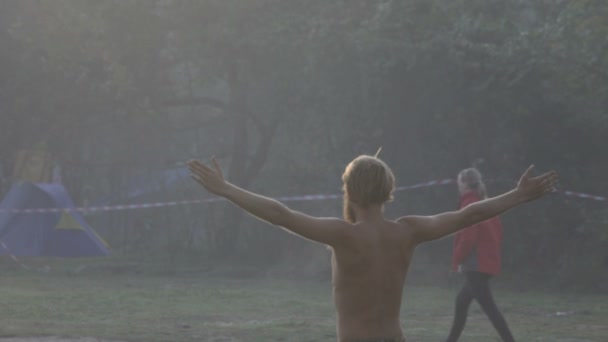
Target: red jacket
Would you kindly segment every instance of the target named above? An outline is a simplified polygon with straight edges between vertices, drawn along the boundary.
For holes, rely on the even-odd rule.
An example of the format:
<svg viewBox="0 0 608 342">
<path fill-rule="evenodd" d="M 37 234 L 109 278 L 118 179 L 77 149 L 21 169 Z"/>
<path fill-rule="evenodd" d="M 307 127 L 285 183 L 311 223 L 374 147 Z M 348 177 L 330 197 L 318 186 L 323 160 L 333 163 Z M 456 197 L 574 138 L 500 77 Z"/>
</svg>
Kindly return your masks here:
<svg viewBox="0 0 608 342">
<path fill-rule="evenodd" d="M 458 271 L 458 266 L 462 264 L 462 270 L 467 271 L 475 271 L 492 275 L 496 275 L 500 274 L 501 262 L 502 224 L 498 217 L 495 217 L 466 228 L 456 233 L 454 243 L 452 262 L 452 267 L 454 271 Z M 470 204 L 482 200 L 477 193 L 471 191 L 461 196 L 460 203 L 460 208 L 464 208 Z"/>
</svg>

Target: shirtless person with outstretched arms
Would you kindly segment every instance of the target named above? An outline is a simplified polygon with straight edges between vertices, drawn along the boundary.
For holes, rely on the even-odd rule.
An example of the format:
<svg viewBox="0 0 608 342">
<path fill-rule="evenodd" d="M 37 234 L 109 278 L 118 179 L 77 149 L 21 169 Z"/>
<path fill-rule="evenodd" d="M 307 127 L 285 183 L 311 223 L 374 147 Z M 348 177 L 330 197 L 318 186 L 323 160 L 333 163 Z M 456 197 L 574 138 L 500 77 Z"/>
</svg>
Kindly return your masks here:
<svg viewBox="0 0 608 342">
<path fill-rule="evenodd" d="M 224 197 L 256 217 L 310 240 L 325 244 L 332 249 L 332 270 L 333 296 L 337 314 L 337 333 L 339 342 L 405 342 L 399 321 L 403 287 L 410 262 L 415 249 L 421 243 L 441 238 L 464 228 L 498 215 L 518 205 L 538 198 L 552 190 L 558 175 L 552 171 L 537 177 L 531 177 L 532 167 L 525 171 L 516 188 L 499 196 L 474 203 L 458 211 L 448 212 L 432 216 L 406 216 L 393 221 L 384 218 L 383 211 L 385 203 L 391 200 L 394 187 L 394 176 L 389 167 L 378 158 L 370 156 L 359 156 L 347 166 L 343 175 L 344 205 L 344 219 L 314 217 L 290 209 L 280 202 L 242 189 L 224 180 L 219 164 L 214 159 L 211 167 L 195 160 L 189 162 L 192 177 L 211 193 Z"/>
</svg>

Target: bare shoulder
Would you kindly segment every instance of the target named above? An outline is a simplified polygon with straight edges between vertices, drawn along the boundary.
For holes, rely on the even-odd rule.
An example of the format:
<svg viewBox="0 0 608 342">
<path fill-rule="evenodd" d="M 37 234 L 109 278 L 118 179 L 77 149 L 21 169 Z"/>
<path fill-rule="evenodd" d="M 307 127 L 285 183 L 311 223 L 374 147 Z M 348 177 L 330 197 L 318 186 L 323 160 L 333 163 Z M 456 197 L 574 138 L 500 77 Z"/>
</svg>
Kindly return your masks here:
<svg viewBox="0 0 608 342">
<path fill-rule="evenodd" d="M 344 220 L 333 217 L 315 217 L 296 211 L 290 211 L 288 216 L 279 225 L 307 239 L 333 246 L 340 245 L 350 234 L 352 225 Z"/>
<path fill-rule="evenodd" d="M 457 230 L 468 226 L 467 221 L 468 214 L 465 211 L 461 210 L 459 211 L 446 212 L 430 216 L 417 216 L 415 215 L 402 217 L 397 221 L 407 226 L 413 237 L 416 244 L 441 238 L 457 231 Z"/>
<path fill-rule="evenodd" d="M 395 222 L 400 225 L 402 230 L 411 237 L 416 237 L 424 229 L 425 223 L 433 217 L 426 216 L 412 215 L 408 215 L 410 216 L 405 216 L 398 218 Z"/>
<path fill-rule="evenodd" d="M 321 226 L 325 228 L 331 228 L 343 230 L 349 230 L 349 228 L 352 228 L 352 224 L 340 218 L 334 217 L 315 217 L 301 212 L 295 211 L 291 211 L 291 215 L 290 221 L 294 222 L 303 221 L 308 224 L 313 225 Z"/>
<path fill-rule="evenodd" d="M 412 216 L 405 216 L 398 218 L 395 222 L 408 231 L 410 231 L 414 229 L 418 226 L 418 221 L 420 220 L 421 216 L 416 216 L 410 215 Z"/>
</svg>

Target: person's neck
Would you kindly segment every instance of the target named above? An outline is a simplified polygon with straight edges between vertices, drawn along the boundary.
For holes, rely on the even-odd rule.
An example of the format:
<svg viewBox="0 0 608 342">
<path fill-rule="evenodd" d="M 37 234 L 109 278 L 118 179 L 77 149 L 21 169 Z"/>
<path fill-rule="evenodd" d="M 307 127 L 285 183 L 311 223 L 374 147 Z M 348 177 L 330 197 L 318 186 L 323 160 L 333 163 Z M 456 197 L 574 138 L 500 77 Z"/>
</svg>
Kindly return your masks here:
<svg viewBox="0 0 608 342">
<path fill-rule="evenodd" d="M 384 219 L 383 212 L 383 205 L 374 205 L 366 208 L 360 208 L 358 207 L 354 208 L 355 215 L 357 223 L 364 222 L 370 222 L 382 220 Z"/>
</svg>

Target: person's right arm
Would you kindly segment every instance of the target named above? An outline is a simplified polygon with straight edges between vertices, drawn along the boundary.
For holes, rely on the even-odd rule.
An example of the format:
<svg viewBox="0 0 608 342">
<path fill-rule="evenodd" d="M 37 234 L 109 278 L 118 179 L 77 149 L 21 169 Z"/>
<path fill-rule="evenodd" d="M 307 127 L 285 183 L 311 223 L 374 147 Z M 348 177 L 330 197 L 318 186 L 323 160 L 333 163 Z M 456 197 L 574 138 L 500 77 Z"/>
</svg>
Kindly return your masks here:
<svg viewBox="0 0 608 342">
<path fill-rule="evenodd" d="M 334 247 L 344 242 L 347 238 L 350 231 L 350 226 L 346 221 L 336 218 L 325 218 L 315 217 L 293 210 L 276 200 L 251 192 L 225 181 L 219 164 L 213 159 L 214 167 L 210 167 L 197 160 L 193 160 L 188 163 L 193 178 L 210 192 L 225 198 L 259 219 L 284 228 L 293 233 L 310 240 L 326 244 Z"/>
<path fill-rule="evenodd" d="M 444 237 L 464 228 L 491 218 L 497 216 L 518 205 L 541 197 L 546 193 L 552 191 L 557 180 L 557 174 L 553 171 L 549 172 L 537 177 L 530 177 L 533 168 L 531 165 L 522 176 L 518 184 L 517 188 L 501 195 L 470 204 L 464 208 L 457 211 L 448 212 L 432 216 L 408 216 L 400 218 L 398 222 L 405 224 L 413 235 L 415 244 L 437 239 Z"/>
</svg>

